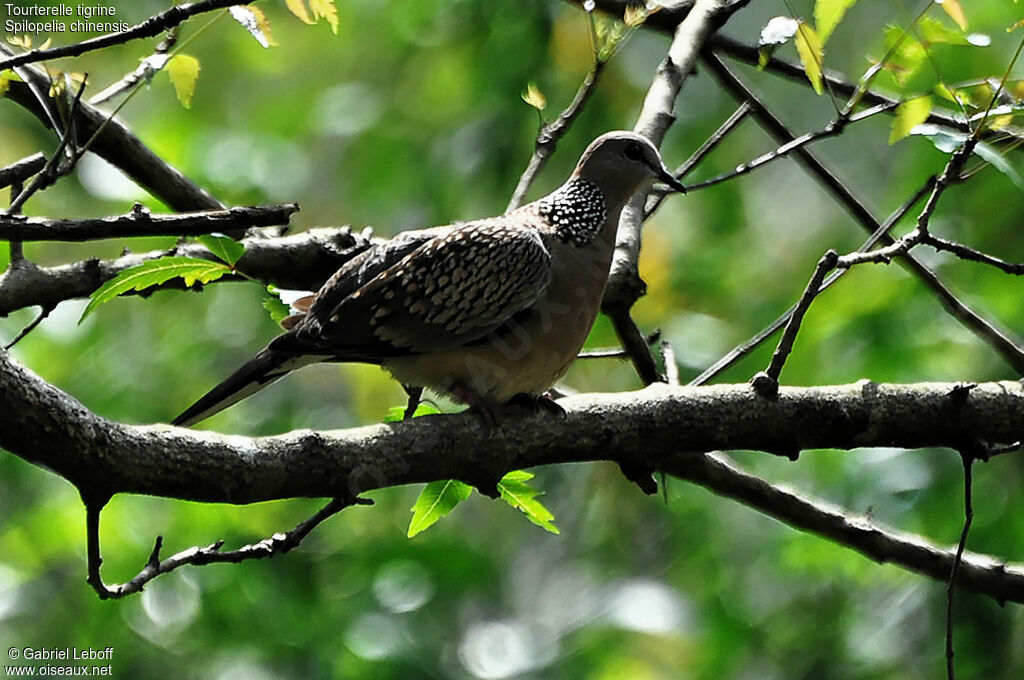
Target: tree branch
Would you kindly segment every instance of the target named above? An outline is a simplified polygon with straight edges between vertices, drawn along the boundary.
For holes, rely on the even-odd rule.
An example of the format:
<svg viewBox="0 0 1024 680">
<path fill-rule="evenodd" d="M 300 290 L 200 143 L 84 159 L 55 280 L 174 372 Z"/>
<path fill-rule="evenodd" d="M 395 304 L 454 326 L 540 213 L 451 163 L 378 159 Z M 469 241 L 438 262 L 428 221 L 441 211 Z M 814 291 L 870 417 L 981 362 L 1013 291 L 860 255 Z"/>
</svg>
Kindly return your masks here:
<svg viewBox="0 0 1024 680">
<path fill-rule="evenodd" d="M 180 24 L 192 16 L 240 4 L 239 0 L 203 0 L 199 2 L 176 5 L 165 11 L 151 17 L 125 31 L 107 34 L 68 45 L 44 49 L 34 49 L 0 59 L 0 71 L 28 64 L 56 58 L 76 56 L 92 51 L 142 38 L 153 37 L 168 29 Z"/>
<path fill-rule="evenodd" d="M 73 122 L 78 133 L 82 138 L 89 139 L 103 126 L 103 130 L 93 143 L 91 150 L 119 169 L 143 188 L 175 211 L 214 210 L 224 208 L 220 202 L 158 156 L 116 118 L 108 121 L 108 115 L 82 101 L 74 112 Z M 5 97 L 31 113 L 46 127 L 52 128 L 53 124 L 46 110 L 32 92 L 30 84 L 46 93 L 50 86 L 48 77 L 34 67 L 24 67 L 19 70 L 31 81 L 27 83 L 11 82 Z M 0 43 L 0 55 L 10 52 L 7 46 Z"/>
<path fill-rule="evenodd" d="M 252 227 L 263 227 L 287 224 L 291 215 L 299 210 L 298 204 L 292 203 L 266 206 L 234 207 L 224 210 L 202 211 L 180 214 L 152 214 L 140 204 L 124 215 L 100 218 L 72 219 L 28 218 L 0 215 L 0 240 L 43 241 L 81 241 L 111 238 L 169 235 L 192 236 L 215 232 L 244 231 Z"/>
<path fill-rule="evenodd" d="M 157 425 L 131 426 L 105 420 L 0 353 L 0 408 L 11 422 L 0 431 L 0 446 L 73 482 L 85 498 L 106 498 L 115 493 L 135 493 L 208 502 L 246 503 L 292 497 L 354 497 L 367 490 L 453 478 L 484 486 L 511 470 L 558 463 L 605 460 L 635 463 L 695 481 L 803 529 L 813 531 L 880 559 L 946 580 L 953 554 L 918 539 L 900 536 L 794 496 L 752 476 L 711 465 L 706 457 L 679 452 L 730 449 L 760 450 L 792 457 L 804 449 L 872 446 L 969 448 L 1018 441 L 1024 428 L 1024 386 L 1017 382 L 984 383 L 967 390 L 956 384 L 880 385 L 866 381 L 846 386 L 780 389 L 777 400 L 762 399 L 747 384 L 694 388 L 657 385 L 632 393 L 583 395 L 562 399 L 565 418 L 524 410 L 522 417 L 511 417 L 499 428 L 490 428 L 473 414 L 427 416 L 407 421 L 328 432 L 301 431 L 254 439 Z M 966 555 L 957 583 L 1003 600 L 1024 602 L 1024 569 Z"/>
<path fill-rule="evenodd" d="M 0 188 L 22 183 L 45 167 L 47 160 L 44 154 L 37 152 L 37 153 L 20 160 L 10 165 L 0 168 Z"/>
<path fill-rule="evenodd" d="M 247 249 L 237 264 L 239 271 L 259 280 L 273 283 L 283 288 L 316 290 L 343 264 L 367 247 L 371 241 L 366 236 L 352 233 L 348 227 L 316 229 L 290 236 L 274 238 L 255 236 L 242 240 Z M 0 316 L 30 306 L 52 306 L 69 299 L 87 297 L 101 285 L 124 270 L 150 260 L 169 255 L 178 255 L 208 259 L 215 257 L 205 248 L 197 243 L 177 245 L 173 249 L 126 255 L 114 260 L 91 259 L 52 267 L 40 267 L 23 259 L 13 263 L 0 277 Z M 182 288 L 181 279 L 168 283 L 164 288 Z M 224 276 L 223 281 L 236 280 Z"/>
</svg>

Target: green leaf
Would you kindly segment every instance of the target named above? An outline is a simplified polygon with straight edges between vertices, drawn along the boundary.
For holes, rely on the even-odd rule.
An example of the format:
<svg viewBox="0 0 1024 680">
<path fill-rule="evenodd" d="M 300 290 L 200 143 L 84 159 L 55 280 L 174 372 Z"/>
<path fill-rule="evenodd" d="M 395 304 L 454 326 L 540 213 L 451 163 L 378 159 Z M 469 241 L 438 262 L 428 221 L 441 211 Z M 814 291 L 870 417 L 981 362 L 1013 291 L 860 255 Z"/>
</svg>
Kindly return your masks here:
<svg viewBox="0 0 1024 680">
<path fill-rule="evenodd" d="M 824 91 L 822 73 L 822 67 L 824 59 L 824 51 L 822 41 L 814 30 L 802 20 L 795 36 L 795 45 L 802 64 L 815 92 L 820 96 Z"/>
<path fill-rule="evenodd" d="M 403 421 L 406 406 L 391 406 L 383 419 L 384 423 Z M 423 402 L 418 404 L 416 411 L 413 414 L 413 418 L 422 416 L 442 413 L 442 411 L 433 405 Z"/>
<path fill-rule="evenodd" d="M 289 316 L 291 312 L 290 308 L 280 298 L 276 288 L 269 284 L 266 289 L 266 294 L 262 301 L 262 305 L 268 312 L 274 322 L 279 323 L 285 318 Z"/>
<path fill-rule="evenodd" d="M 910 134 L 927 137 L 937 149 L 945 153 L 952 153 L 961 147 L 968 138 L 969 134 L 930 124 L 922 124 L 913 128 Z M 1024 179 L 1017 170 L 995 147 L 985 142 L 978 142 L 974 148 L 974 153 L 1004 174 L 1020 189 L 1024 192 Z"/>
<path fill-rule="evenodd" d="M 91 294 L 91 298 L 80 319 L 79 324 L 99 306 L 126 292 L 143 290 L 152 286 L 158 285 L 175 278 L 183 278 L 186 286 L 191 286 L 196 282 L 209 283 L 232 271 L 226 264 L 196 258 L 184 257 L 166 257 L 146 262 L 138 266 L 127 269 L 108 281 Z"/>
<path fill-rule="evenodd" d="M 930 95 L 926 95 L 901 102 L 897 108 L 891 127 L 888 143 L 892 145 L 911 134 L 913 129 L 927 120 L 932 108 L 932 99 Z"/>
<path fill-rule="evenodd" d="M 903 85 L 920 70 L 927 60 L 927 52 L 923 44 L 907 34 L 905 30 L 897 26 L 890 26 L 886 29 L 884 42 L 886 51 L 889 55 L 884 68 L 892 72 L 898 84 Z"/>
<path fill-rule="evenodd" d="M 3 97 L 6 93 L 9 87 L 9 84 L 13 78 L 11 77 L 15 74 L 10 70 L 0 71 L 0 97 Z"/>
<path fill-rule="evenodd" d="M 817 0 L 814 7 L 815 24 L 822 43 L 826 42 L 849 8 L 855 4 L 856 0 Z"/>
<path fill-rule="evenodd" d="M 527 482 L 535 476 L 527 471 L 511 471 L 496 485 L 502 499 L 511 506 L 523 512 L 531 522 L 554 534 L 559 534 L 560 532 L 553 522 L 555 516 L 536 498 L 543 493 L 530 487 Z"/>
<path fill-rule="evenodd" d="M 443 480 L 429 483 L 423 490 L 412 508 L 413 516 L 407 531 L 407 537 L 411 538 L 425 530 L 442 518 L 448 515 L 456 506 L 469 497 L 472 491 L 472 487 L 456 480 Z"/>
<path fill-rule="evenodd" d="M 1024 192 L 1024 180 L 1014 166 L 993 146 L 985 142 L 978 142 L 974 148 L 975 153 L 1005 175 L 1020 189 Z"/>
<path fill-rule="evenodd" d="M 190 107 L 200 69 L 199 60 L 189 55 L 177 54 L 167 62 L 166 70 L 174 87 L 178 99 L 185 109 Z"/>
<path fill-rule="evenodd" d="M 930 17 L 924 17 L 918 24 L 917 29 L 925 47 L 937 44 L 968 45 L 970 44 L 965 35 L 961 32 L 948 28 L 940 22 Z"/>
<path fill-rule="evenodd" d="M 211 253 L 229 265 L 233 267 L 245 252 L 245 246 L 232 238 L 220 233 L 211 233 L 213 234 L 204 235 L 197 237 L 197 241 L 207 248 Z"/>
</svg>

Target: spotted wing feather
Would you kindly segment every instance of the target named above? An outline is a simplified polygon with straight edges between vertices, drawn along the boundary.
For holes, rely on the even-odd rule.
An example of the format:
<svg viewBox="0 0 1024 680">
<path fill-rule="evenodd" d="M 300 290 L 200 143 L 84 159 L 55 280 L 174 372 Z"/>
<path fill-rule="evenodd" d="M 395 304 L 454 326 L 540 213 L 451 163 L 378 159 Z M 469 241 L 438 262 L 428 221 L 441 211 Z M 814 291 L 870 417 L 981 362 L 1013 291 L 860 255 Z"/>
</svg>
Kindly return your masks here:
<svg viewBox="0 0 1024 680">
<path fill-rule="evenodd" d="M 328 309 L 323 291 L 304 324 L 307 336 L 315 328 L 318 348 L 334 350 L 341 356 L 356 354 L 362 359 L 453 349 L 486 335 L 532 304 L 545 292 L 550 281 L 550 254 L 537 232 L 498 219 L 464 224 L 441 233 L 428 240 Z"/>
</svg>

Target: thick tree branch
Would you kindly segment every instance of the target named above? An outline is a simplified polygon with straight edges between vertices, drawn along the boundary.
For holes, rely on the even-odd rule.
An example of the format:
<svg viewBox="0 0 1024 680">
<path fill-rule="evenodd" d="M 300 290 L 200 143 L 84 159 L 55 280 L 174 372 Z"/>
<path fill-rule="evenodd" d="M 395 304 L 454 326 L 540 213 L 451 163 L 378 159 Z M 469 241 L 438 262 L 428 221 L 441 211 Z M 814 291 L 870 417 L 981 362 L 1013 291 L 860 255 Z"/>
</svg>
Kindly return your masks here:
<svg viewBox="0 0 1024 680">
<path fill-rule="evenodd" d="M 123 492 L 211 502 L 245 503 L 292 497 L 354 497 L 364 491 L 405 484 L 455 478 L 486 487 L 510 470 L 557 463 L 604 460 L 639 464 L 690 479 L 803 529 L 816 532 L 877 558 L 931 575 L 939 568 L 943 581 L 950 573 L 952 553 L 846 517 L 783 491 L 759 479 L 734 473 L 689 450 L 752 449 L 793 456 L 803 449 L 871 446 L 976 448 L 1020 440 L 1024 429 L 1024 387 L 1018 382 L 985 383 L 968 388 L 958 384 L 880 385 L 866 381 L 847 386 L 781 389 L 776 399 L 761 398 L 747 384 L 694 388 L 655 385 L 638 392 L 573 396 L 559 402 L 568 411 L 564 419 L 530 411 L 490 429 L 474 414 L 429 416 L 409 421 L 327 432 L 302 431 L 254 439 L 163 426 L 130 426 L 105 420 L 0 353 L 0 411 L 11 415 L 0 432 L 0 446 L 73 482 L 85 498 L 101 499 Z M 1024 569 L 966 555 L 957 582 L 1002 600 L 1024 602 Z"/>
<path fill-rule="evenodd" d="M 30 218 L 0 215 L 0 240 L 43 241 L 81 241 L 111 238 L 169 235 L 193 236 L 215 232 L 244 231 L 252 227 L 265 227 L 287 224 L 291 215 L 299 210 L 299 205 L 293 203 L 265 206 L 235 207 L 224 210 L 194 212 L 182 214 L 152 214 L 140 204 L 124 215 L 100 218 L 70 219 Z"/>
<path fill-rule="evenodd" d="M 315 229 L 296 235 L 274 238 L 253 237 L 242 240 L 247 249 L 237 265 L 240 271 L 254 278 L 286 288 L 316 290 L 345 262 L 366 248 L 370 242 L 368 238 L 343 227 Z M 69 299 L 87 297 L 101 285 L 124 270 L 150 260 L 171 254 L 210 259 L 214 256 L 200 244 L 183 244 L 167 250 L 125 255 L 114 260 L 93 259 L 51 267 L 40 267 L 23 259 L 13 263 L 0 277 L 0 316 L 30 306 L 50 307 Z M 182 287 L 179 278 L 166 287 Z M 222 280 L 234 280 L 227 276 Z"/>
<path fill-rule="evenodd" d="M 659 66 L 646 96 L 634 130 L 650 139 L 658 147 L 675 118 L 675 103 L 686 80 L 692 71 L 705 41 L 739 8 L 746 5 L 747 1 L 713 0 L 698 0 L 674 30 L 673 39 L 666 56 Z M 609 316 L 624 347 L 645 385 L 662 380 L 649 347 L 642 340 L 643 335 L 631 315 L 631 307 L 645 292 L 646 286 L 639 274 L 638 264 L 648 191 L 636 193 L 623 210 L 617 230 L 616 244 L 601 310 Z"/>
</svg>

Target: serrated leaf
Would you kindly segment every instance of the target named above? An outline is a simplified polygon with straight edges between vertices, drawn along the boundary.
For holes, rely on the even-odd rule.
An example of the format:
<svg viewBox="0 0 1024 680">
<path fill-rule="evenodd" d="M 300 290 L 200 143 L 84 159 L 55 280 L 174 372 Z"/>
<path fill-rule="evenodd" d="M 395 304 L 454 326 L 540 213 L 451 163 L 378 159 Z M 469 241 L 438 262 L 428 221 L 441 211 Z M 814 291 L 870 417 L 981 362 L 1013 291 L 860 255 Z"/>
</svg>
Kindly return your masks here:
<svg viewBox="0 0 1024 680">
<path fill-rule="evenodd" d="M 922 39 L 925 47 L 938 44 L 966 45 L 970 44 L 966 36 L 962 33 L 947 27 L 942 23 L 930 17 L 924 17 L 918 22 L 917 29 L 918 33 Z"/>
<path fill-rule="evenodd" d="M 974 148 L 975 153 L 1009 178 L 1020 190 L 1024 191 L 1024 180 L 1014 166 L 993 146 L 985 142 L 978 142 Z"/>
<path fill-rule="evenodd" d="M 213 233 L 199 236 L 196 240 L 204 246 L 214 255 L 233 268 L 236 263 L 241 258 L 245 251 L 245 246 L 232 238 L 220 233 Z"/>
<path fill-rule="evenodd" d="M 333 0 L 308 0 L 313 14 L 317 19 L 321 18 L 325 18 L 330 26 L 333 34 L 337 35 L 339 22 L 337 10 Z"/>
<path fill-rule="evenodd" d="M 526 483 L 535 476 L 527 471 L 512 471 L 505 475 L 497 486 L 501 498 L 511 506 L 523 512 L 530 521 L 550 532 L 556 534 L 561 533 L 553 522 L 555 516 L 536 498 L 543 493 L 532 488 Z"/>
<path fill-rule="evenodd" d="M 175 278 L 182 278 L 186 286 L 192 286 L 195 282 L 206 283 L 213 281 L 232 271 L 226 264 L 195 258 L 174 256 L 148 261 L 138 266 L 127 269 L 105 283 L 90 295 L 90 301 L 80 318 L 79 324 L 99 306 L 126 292 L 143 290 L 150 287 L 164 283 Z"/>
<path fill-rule="evenodd" d="M 635 28 L 643 24 L 649 16 L 661 9 L 661 5 L 653 5 L 651 8 L 644 4 L 635 5 L 630 3 L 625 9 L 623 15 L 623 23 L 628 27 Z"/>
<path fill-rule="evenodd" d="M 816 0 L 814 8 L 815 25 L 822 43 L 826 43 L 831 34 L 841 21 L 847 10 L 855 4 L 856 0 Z"/>
<path fill-rule="evenodd" d="M 413 516 L 407 531 L 407 537 L 411 538 L 425 530 L 442 518 L 446 516 L 472 493 L 472 487 L 456 480 L 430 482 L 420 494 L 412 508 Z"/>
<path fill-rule="evenodd" d="M 269 21 L 264 13 L 258 7 L 251 5 L 245 6 L 237 5 L 229 8 L 230 15 L 248 31 L 259 44 L 265 48 L 278 45 L 271 32 Z"/>
<path fill-rule="evenodd" d="M 911 134 L 913 129 L 927 120 L 932 108 L 932 99 L 930 95 L 927 95 L 907 100 L 898 105 L 891 127 L 888 142 L 891 146 Z"/>
<path fill-rule="evenodd" d="M 824 49 L 820 38 L 814 30 L 805 22 L 801 21 L 795 36 L 795 44 L 798 54 L 807 76 L 815 92 L 819 95 L 824 93 L 822 73 L 822 67 L 824 59 Z"/>
<path fill-rule="evenodd" d="M 406 407 L 404 406 L 393 406 L 388 408 L 383 420 L 384 423 L 403 421 Z M 412 416 L 414 418 L 422 416 L 442 413 L 442 411 L 431 404 L 424 402 L 420 402 Z"/>
<path fill-rule="evenodd" d="M 886 50 L 889 55 L 885 68 L 892 72 L 898 83 L 902 85 L 920 70 L 927 58 L 926 48 L 918 41 L 901 28 L 896 26 L 889 26 L 885 33 L 885 44 Z"/>
<path fill-rule="evenodd" d="M 287 7 L 292 14 L 308 25 L 313 25 L 316 23 L 309 14 L 304 0 L 285 0 Z"/>
<path fill-rule="evenodd" d="M 966 31 L 968 27 L 968 23 L 961 5 L 958 0 L 935 0 L 962 30 Z"/>
<path fill-rule="evenodd" d="M 522 100 L 532 107 L 541 112 L 547 105 L 546 98 L 535 83 L 532 82 L 527 84 L 527 89 L 521 94 Z"/>
<path fill-rule="evenodd" d="M 199 61 L 194 57 L 184 54 L 177 54 L 168 61 L 166 70 L 174 87 L 177 98 L 184 108 L 190 108 L 200 69 Z"/>
<path fill-rule="evenodd" d="M 274 323 L 277 324 L 290 315 L 290 308 L 280 298 L 270 285 L 268 286 L 266 294 L 262 301 L 262 305 L 269 314 Z"/>
</svg>

